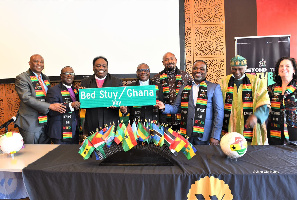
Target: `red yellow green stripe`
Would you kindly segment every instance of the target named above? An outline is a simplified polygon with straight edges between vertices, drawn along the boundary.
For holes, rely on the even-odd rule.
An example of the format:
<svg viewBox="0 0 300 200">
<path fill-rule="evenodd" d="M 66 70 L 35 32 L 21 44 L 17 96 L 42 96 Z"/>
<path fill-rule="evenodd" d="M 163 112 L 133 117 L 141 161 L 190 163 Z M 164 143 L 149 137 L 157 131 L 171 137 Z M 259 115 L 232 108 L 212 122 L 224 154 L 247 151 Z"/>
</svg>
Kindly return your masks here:
<svg viewBox="0 0 300 200">
<path fill-rule="evenodd" d="M 37 77 L 35 76 L 30 76 L 31 81 L 38 81 Z"/>
<path fill-rule="evenodd" d="M 232 104 L 225 104 L 224 109 L 227 110 L 231 110 L 232 108 Z"/>
<path fill-rule="evenodd" d="M 188 102 L 181 102 L 181 108 L 188 108 Z"/>
<path fill-rule="evenodd" d="M 204 81 L 200 83 L 200 87 L 201 86 L 207 87 L 207 85 L 205 81 Z"/>
<path fill-rule="evenodd" d="M 45 93 L 41 90 L 36 90 L 36 97 L 46 96 L 45 95 Z"/>
<path fill-rule="evenodd" d="M 43 123 L 47 122 L 47 116 L 40 116 L 38 117 L 39 123 Z"/>
<path fill-rule="evenodd" d="M 44 82 L 46 86 L 50 86 L 50 84 L 48 80 L 45 80 Z"/>
<path fill-rule="evenodd" d="M 276 86 L 274 89 L 274 93 L 282 93 L 282 88 L 280 86 Z"/>
<path fill-rule="evenodd" d="M 72 138 L 72 132 L 63 132 L 63 139 Z"/>
<path fill-rule="evenodd" d="M 243 84 L 243 91 L 251 91 L 252 89 L 251 84 Z"/>
<path fill-rule="evenodd" d="M 289 93 L 293 93 L 296 89 L 297 88 L 292 85 L 288 86 L 286 89 Z"/>
<path fill-rule="evenodd" d="M 176 75 L 176 80 L 182 80 L 182 76 L 179 74 L 180 75 Z"/>
<path fill-rule="evenodd" d="M 228 93 L 233 93 L 233 89 L 235 88 L 232 87 L 228 87 L 227 90 Z"/>
<path fill-rule="evenodd" d="M 251 139 L 253 136 L 253 132 L 251 131 L 243 131 L 243 136 L 248 139 Z"/>
<path fill-rule="evenodd" d="M 243 108 L 246 109 L 252 109 L 253 107 L 253 102 L 243 102 Z"/>
<path fill-rule="evenodd" d="M 166 79 L 167 78 L 167 74 L 162 74 L 161 76 L 160 74 L 160 79 Z"/>
<path fill-rule="evenodd" d="M 184 87 L 184 90 L 191 90 L 191 86 L 189 85 L 188 85 Z"/>
<path fill-rule="evenodd" d="M 272 109 L 280 109 L 280 102 L 271 102 L 271 105 Z"/>
<path fill-rule="evenodd" d="M 185 135 L 186 135 L 186 129 L 184 128 L 180 128 L 180 134 Z"/>
<path fill-rule="evenodd" d="M 64 90 L 65 91 L 61 91 L 62 96 L 70 96 L 70 93 L 68 91 Z"/>
<path fill-rule="evenodd" d="M 194 126 L 193 128 L 193 132 L 200 133 L 204 133 L 204 127 Z"/>
<path fill-rule="evenodd" d="M 169 93 L 169 87 L 163 87 L 163 93 Z"/>
<path fill-rule="evenodd" d="M 275 130 L 270 130 L 270 136 L 273 137 L 277 138 L 281 138 L 281 131 Z"/>
<path fill-rule="evenodd" d="M 207 99 L 197 98 L 197 102 L 195 103 L 202 105 L 207 105 Z"/>
</svg>

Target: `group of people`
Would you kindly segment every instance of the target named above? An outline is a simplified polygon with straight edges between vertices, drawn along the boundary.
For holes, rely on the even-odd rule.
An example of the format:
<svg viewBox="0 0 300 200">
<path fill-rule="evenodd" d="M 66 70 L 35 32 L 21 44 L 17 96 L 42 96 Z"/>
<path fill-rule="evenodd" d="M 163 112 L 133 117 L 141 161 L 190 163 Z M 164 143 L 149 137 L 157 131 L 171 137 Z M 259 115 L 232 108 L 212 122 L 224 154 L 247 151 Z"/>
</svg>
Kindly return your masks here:
<svg viewBox="0 0 300 200">
<path fill-rule="evenodd" d="M 220 85 L 209 82 L 206 78 L 208 71 L 207 63 L 203 60 L 195 60 L 192 69 L 192 76 L 177 68 L 177 59 L 173 53 L 168 52 L 163 57 L 162 62 L 164 66 L 163 70 L 150 79 L 150 67 L 144 63 L 137 66 L 137 81 L 128 85 L 133 86 L 156 85 L 156 105 L 150 106 L 131 106 L 91 108 L 86 109 L 83 131 L 87 135 L 108 124 L 117 123 L 120 116 L 128 116 L 132 120 L 150 120 L 162 124 L 167 124 L 184 135 L 188 136 L 190 142 L 195 145 L 218 145 L 221 137 L 228 132 L 237 132 L 243 135 L 250 145 L 297 143 L 297 64 L 294 58 L 283 57 L 277 62 L 275 69 L 274 84 L 267 87 L 264 82 L 258 76 L 245 73 L 247 66 L 247 60 L 243 57 L 238 55 L 231 59 L 231 73 L 222 80 Z M 50 80 L 42 71 L 44 67 L 44 61 L 42 56 L 36 54 L 30 57 L 29 63 L 30 69 L 16 77 L 15 87 L 21 101 L 16 123 L 25 143 L 47 143 L 66 144 L 79 142 L 78 133 L 80 103 L 78 99 L 78 89 L 73 86 L 75 73 L 71 66 L 67 66 L 61 69 L 61 82 L 54 87 L 50 87 Z M 108 73 L 108 60 L 104 57 L 100 56 L 93 59 L 93 75 L 81 81 L 81 88 L 119 87 L 123 85 L 121 80 Z"/>
</svg>

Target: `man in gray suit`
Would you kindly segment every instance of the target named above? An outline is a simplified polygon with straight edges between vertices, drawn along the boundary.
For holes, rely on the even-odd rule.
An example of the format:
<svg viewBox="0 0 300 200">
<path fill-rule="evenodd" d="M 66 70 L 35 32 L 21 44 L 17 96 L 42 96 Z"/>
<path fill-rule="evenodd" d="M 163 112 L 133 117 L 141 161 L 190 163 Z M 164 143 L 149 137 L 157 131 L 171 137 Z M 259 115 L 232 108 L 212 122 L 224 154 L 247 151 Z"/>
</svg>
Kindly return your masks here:
<svg viewBox="0 0 300 200">
<path fill-rule="evenodd" d="M 180 133 L 188 136 L 191 143 L 195 145 L 219 145 L 220 137 L 223 123 L 224 113 L 223 99 L 220 85 L 206 81 L 207 69 L 206 61 L 198 60 L 194 63 L 192 70 L 193 81 L 181 87 L 176 98 L 174 105 L 164 104 L 162 102 L 158 102 L 159 109 L 162 109 L 164 114 L 172 113 L 171 114 L 180 112 L 181 114 Z"/>
<path fill-rule="evenodd" d="M 15 124 L 19 127 L 20 134 L 22 135 L 25 144 L 40 144 L 49 143 L 49 139 L 46 134 L 47 114 L 49 110 L 53 110 L 62 113 L 66 112 L 66 107 L 59 103 L 54 103 L 52 104 L 45 102 L 45 98 L 48 88 L 50 88 L 50 81 L 48 77 L 41 72 L 44 68 L 44 60 L 42 56 L 35 54 L 30 57 L 29 66 L 31 67 L 27 71 L 22 73 L 16 77 L 15 82 L 15 88 L 19 96 L 20 100 L 20 105 Z"/>
</svg>

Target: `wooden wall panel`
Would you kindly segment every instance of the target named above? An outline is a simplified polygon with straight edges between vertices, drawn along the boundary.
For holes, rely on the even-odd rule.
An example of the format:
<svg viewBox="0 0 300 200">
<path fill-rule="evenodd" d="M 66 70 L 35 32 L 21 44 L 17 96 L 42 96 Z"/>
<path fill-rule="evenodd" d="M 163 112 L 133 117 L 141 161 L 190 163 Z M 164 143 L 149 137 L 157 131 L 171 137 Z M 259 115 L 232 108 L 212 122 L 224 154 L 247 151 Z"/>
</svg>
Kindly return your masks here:
<svg viewBox="0 0 300 200">
<path fill-rule="evenodd" d="M 212 82 L 219 83 L 221 79 L 226 75 L 226 57 L 225 34 L 224 0 L 185 0 L 185 28 L 186 62 L 187 70 L 190 74 L 194 61 L 199 60 L 205 60 L 208 65 L 208 72 L 207 79 Z"/>
</svg>

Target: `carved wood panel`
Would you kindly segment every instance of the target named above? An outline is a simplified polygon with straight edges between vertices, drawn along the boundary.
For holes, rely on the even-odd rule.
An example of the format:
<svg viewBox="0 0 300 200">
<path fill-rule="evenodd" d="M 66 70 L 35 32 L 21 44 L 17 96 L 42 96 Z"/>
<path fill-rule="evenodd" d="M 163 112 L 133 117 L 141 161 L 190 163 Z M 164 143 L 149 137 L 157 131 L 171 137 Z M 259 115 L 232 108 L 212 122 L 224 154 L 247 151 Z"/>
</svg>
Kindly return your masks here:
<svg viewBox="0 0 300 200">
<path fill-rule="evenodd" d="M 216 83 L 220 83 L 221 78 L 226 77 L 226 57 L 225 34 L 224 0 L 186 0 L 184 8 L 185 8 L 185 42 L 186 62 L 187 72 L 191 73 L 194 61 L 199 60 L 204 60 L 207 62 L 208 68 L 207 80 Z"/>
</svg>

